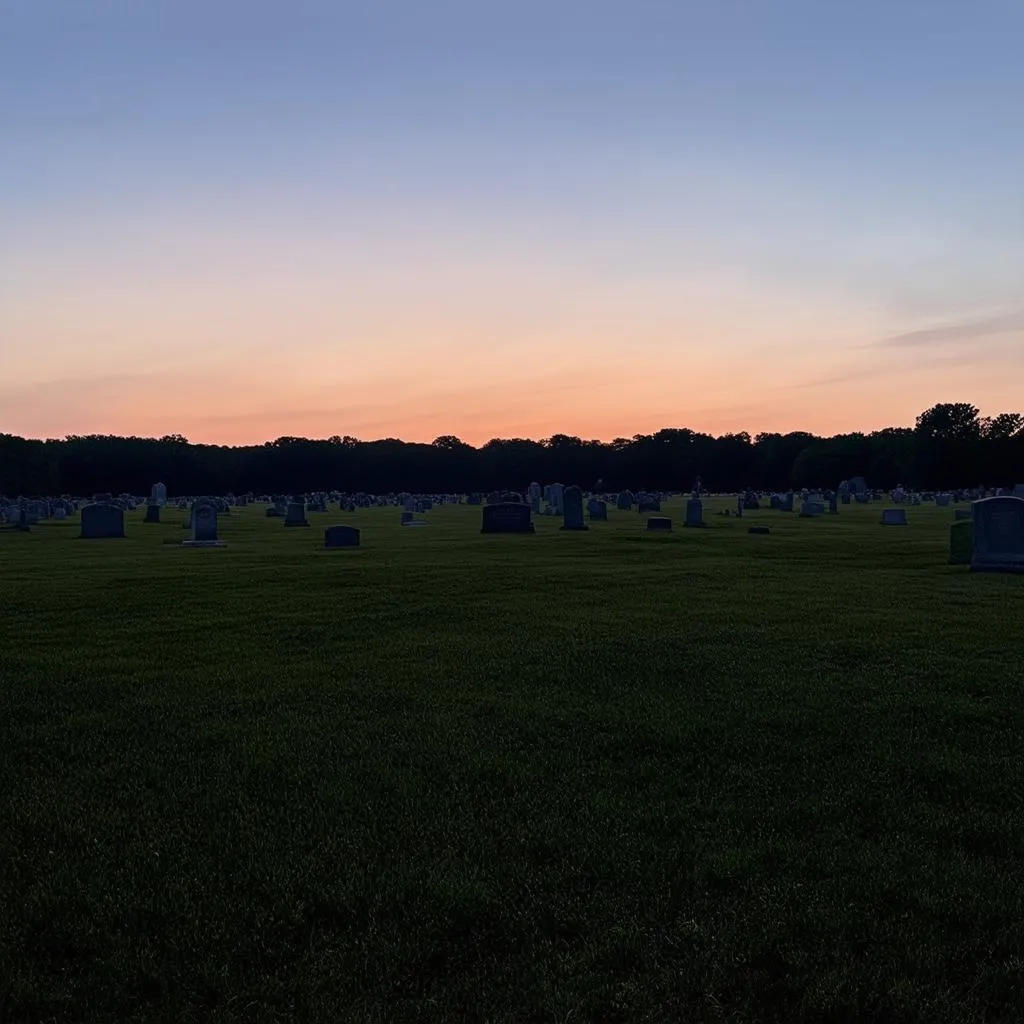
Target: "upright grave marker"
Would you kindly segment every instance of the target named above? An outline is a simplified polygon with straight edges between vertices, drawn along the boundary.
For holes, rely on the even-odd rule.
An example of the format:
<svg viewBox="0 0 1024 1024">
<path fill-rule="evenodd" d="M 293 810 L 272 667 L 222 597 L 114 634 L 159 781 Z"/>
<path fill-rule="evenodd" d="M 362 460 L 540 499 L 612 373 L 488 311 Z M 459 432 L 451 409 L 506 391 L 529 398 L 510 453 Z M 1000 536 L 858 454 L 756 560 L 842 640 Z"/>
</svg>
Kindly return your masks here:
<svg viewBox="0 0 1024 1024">
<path fill-rule="evenodd" d="M 584 531 L 588 529 L 584 522 L 582 489 L 575 485 L 570 485 L 563 490 L 563 521 L 562 530 L 577 531 Z"/>
<path fill-rule="evenodd" d="M 104 539 L 121 538 L 125 537 L 124 522 L 124 511 L 117 506 L 109 503 L 94 503 L 82 507 L 80 539 Z"/>
<path fill-rule="evenodd" d="M 227 545 L 218 539 L 217 523 L 218 509 L 213 501 L 201 499 L 194 504 L 191 511 L 192 515 L 192 539 L 183 542 L 181 546 L 192 547 L 223 547 Z"/>
<path fill-rule="evenodd" d="M 973 521 L 973 549 L 971 563 L 971 571 L 1024 573 L 1024 499 L 1009 496 L 983 499 L 972 503 Z"/>
<path fill-rule="evenodd" d="M 686 501 L 685 521 L 683 525 L 686 527 L 704 527 L 706 525 L 703 519 L 703 508 L 702 501 L 696 497 L 692 497 Z"/>
<path fill-rule="evenodd" d="M 338 525 L 327 528 L 324 532 L 324 547 L 330 549 L 360 546 L 360 532 L 357 528 L 345 525 Z"/>
<path fill-rule="evenodd" d="M 309 523 L 305 516 L 305 504 L 302 502 L 288 502 L 284 527 L 308 527 Z"/>
<path fill-rule="evenodd" d="M 525 503 L 500 502 L 483 506 L 482 533 L 534 533 L 535 529 L 531 519 L 531 506 Z"/>
</svg>

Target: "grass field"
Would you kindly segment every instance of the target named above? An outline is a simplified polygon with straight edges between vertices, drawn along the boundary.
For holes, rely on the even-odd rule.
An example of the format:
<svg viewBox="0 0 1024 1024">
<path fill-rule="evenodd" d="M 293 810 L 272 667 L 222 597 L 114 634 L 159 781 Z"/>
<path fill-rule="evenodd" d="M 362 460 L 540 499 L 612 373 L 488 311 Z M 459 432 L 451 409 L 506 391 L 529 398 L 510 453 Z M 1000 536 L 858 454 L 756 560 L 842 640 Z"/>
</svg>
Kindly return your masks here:
<svg viewBox="0 0 1024 1024">
<path fill-rule="evenodd" d="M 707 503 L 707 530 L 680 530 L 680 499 L 673 501 L 673 535 L 643 535 L 638 514 L 621 512 L 577 535 L 541 517 L 535 536 L 481 536 L 479 508 L 435 507 L 424 530 L 402 530 L 397 509 L 309 515 L 312 529 L 286 529 L 257 506 L 221 518 L 222 550 L 181 550 L 183 513 L 169 508 L 157 527 L 130 512 L 127 540 L 79 541 L 77 518 L 0 536 L 0 1020 L 7 1021 L 1011 1021 L 1024 1019 L 1024 580 L 946 565 L 952 509 L 910 508 L 908 528 L 882 528 L 877 503 L 811 521 L 770 510 L 724 519 Z M 324 552 L 321 527 L 345 521 L 362 528 L 362 548 Z M 746 534 L 766 522 L 771 536 Z"/>
</svg>

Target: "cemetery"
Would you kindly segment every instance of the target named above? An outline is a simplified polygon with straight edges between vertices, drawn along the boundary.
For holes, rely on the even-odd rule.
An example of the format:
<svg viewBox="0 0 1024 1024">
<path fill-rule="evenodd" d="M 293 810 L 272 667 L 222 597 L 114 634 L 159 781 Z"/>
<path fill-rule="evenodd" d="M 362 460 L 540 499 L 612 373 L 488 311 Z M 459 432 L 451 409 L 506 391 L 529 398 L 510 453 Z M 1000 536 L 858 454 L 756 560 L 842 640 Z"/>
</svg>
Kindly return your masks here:
<svg viewBox="0 0 1024 1024">
<path fill-rule="evenodd" d="M 0 501 L 4 785 L 0 856 L 0 937 L 25 958 L 6 983 L 24 1019 L 72 1019 L 85 1002 L 113 1021 L 157 1005 L 169 1019 L 250 1019 L 229 1007 L 240 992 L 265 1007 L 282 1001 L 298 1019 L 330 1019 L 330 1006 L 395 1006 L 394 1019 L 457 1019 L 462 1002 L 524 1006 L 523 1020 L 589 1006 L 580 1019 L 641 1020 L 637 1006 L 756 1005 L 772 1020 L 809 1005 L 825 1021 L 856 1003 L 866 1019 L 894 1019 L 926 1004 L 935 1019 L 1011 1018 L 1020 998 L 1020 864 L 1023 853 L 1024 500 L 1009 493 L 941 500 L 854 490 L 776 495 L 589 491 L 571 483 L 476 494 L 176 496 L 170 483 L 146 495 Z M 607 1016 L 608 985 L 638 984 L 629 1013 Z M 173 1007 L 213 1007 L 193 1017 Z"/>
</svg>

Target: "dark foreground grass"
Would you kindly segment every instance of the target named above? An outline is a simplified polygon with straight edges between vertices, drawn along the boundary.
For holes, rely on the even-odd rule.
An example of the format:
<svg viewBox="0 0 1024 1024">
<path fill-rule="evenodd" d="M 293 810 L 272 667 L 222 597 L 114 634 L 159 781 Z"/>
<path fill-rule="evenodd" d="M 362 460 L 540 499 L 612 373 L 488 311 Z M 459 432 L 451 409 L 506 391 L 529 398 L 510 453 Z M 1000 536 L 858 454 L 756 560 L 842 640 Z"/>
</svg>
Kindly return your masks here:
<svg viewBox="0 0 1024 1024">
<path fill-rule="evenodd" d="M 394 510 L 312 516 L 312 530 L 289 530 L 252 508 L 221 521 L 226 550 L 182 550 L 181 512 L 152 527 L 132 513 L 126 541 L 79 542 L 77 521 L 0 535 L 0 1021 L 279 1021 L 1009 1021 L 1023 1019 L 1024 956 L 1024 585 L 1018 576 L 974 575 L 946 564 L 950 510 L 910 509 L 908 528 L 882 528 L 874 505 L 811 521 L 766 511 L 663 537 L 642 535 L 635 512 L 575 535 L 541 519 L 536 537 L 480 536 L 478 508 L 437 508 L 425 530 L 401 530 Z M 323 552 L 320 526 L 344 520 L 363 528 L 362 549 Z M 771 536 L 748 536 L 750 523 L 769 523 Z"/>
</svg>

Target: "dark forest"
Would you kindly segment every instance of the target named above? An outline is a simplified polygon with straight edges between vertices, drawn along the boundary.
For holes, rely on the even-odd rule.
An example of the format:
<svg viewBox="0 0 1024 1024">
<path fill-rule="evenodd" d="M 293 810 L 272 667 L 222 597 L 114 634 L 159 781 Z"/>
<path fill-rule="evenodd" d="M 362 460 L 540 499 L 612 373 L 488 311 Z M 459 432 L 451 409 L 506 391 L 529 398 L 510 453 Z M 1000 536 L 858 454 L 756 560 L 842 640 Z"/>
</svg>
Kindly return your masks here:
<svg viewBox="0 0 1024 1024">
<path fill-rule="evenodd" d="M 863 475 L 871 487 L 890 488 L 899 484 L 921 488 L 1012 485 L 1024 481 L 1024 413 L 1005 413 L 985 418 L 969 403 L 942 403 L 920 414 L 914 426 L 822 437 L 807 432 L 709 435 L 680 427 L 603 442 L 559 433 L 543 440 L 493 439 L 477 449 L 454 436 L 440 436 L 431 443 L 410 443 L 390 438 L 365 442 L 346 435 L 317 440 L 287 436 L 258 445 L 236 447 L 196 444 L 179 435 L 151 438 L 92 435 L 40 441 L 0 433 L 0 493 L 11 495 L 87 495 L 97 491 L 144 494 L 157 479 L 165 482 L 171 494 L 270 492 L 300 493 L 315 490 L 453 492 L 525 487 L 529 481 L 576 483 L 586 488 L 687 490 L 698 476 L 710 491 L 836 486 L 841 480 Z"/>
</svg>

